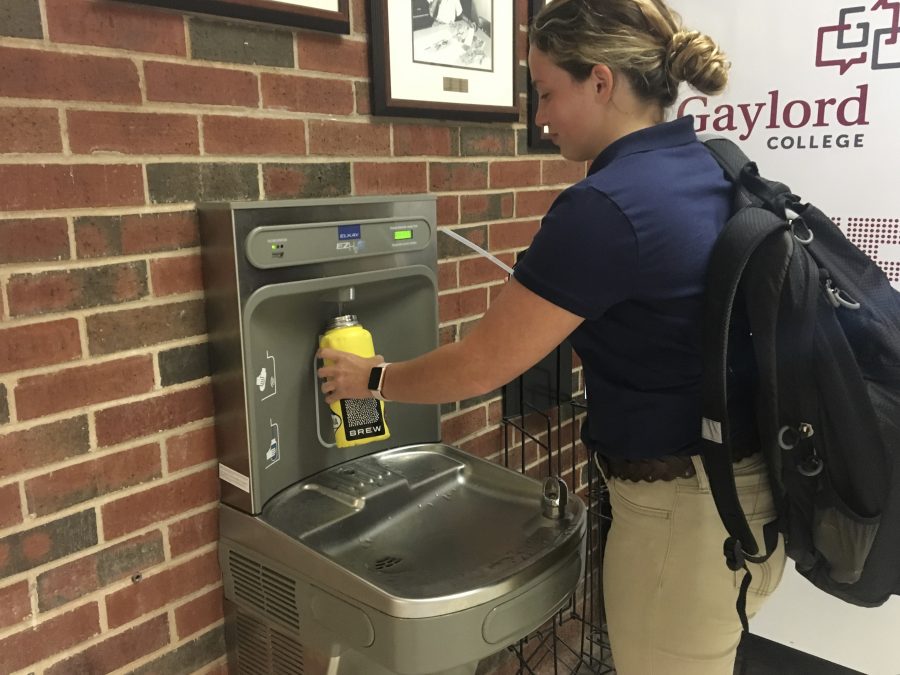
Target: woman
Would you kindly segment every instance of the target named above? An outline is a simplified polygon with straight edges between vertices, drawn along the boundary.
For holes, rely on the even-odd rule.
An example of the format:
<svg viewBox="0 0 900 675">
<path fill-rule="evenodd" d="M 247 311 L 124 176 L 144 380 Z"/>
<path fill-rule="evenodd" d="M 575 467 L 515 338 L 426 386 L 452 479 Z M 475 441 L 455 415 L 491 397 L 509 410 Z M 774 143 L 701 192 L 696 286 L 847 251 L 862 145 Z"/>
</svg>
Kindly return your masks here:
<svg viewBox="0 0 900 675">
<path fill-rule="evenodd" d="M 319 370 L 327 400 L 383 395 L 388 400 L 435 403 L 464 399 L 491 391 L 522 373 L 568 337 L 583 363 L 590 400 L 583 439 L 598 459 L 610 489 L 613 518 L 604 556 L 604 598 L 613 657 L 619 675 L 731 675 L 741 629 L 735 606 L 741 576 L 727 570 L 721 550 L 725 535 L 697 452 L 700 438 L 700 329 L 705 272 L 712 246 L 730 211 L 730 186 L 717 164 L 695 136 L 692 118 L 663 121 L 683 80 L 707 95 L 721 92 L 727 81 L 728 62 L 709 37 L 682 29 L 679 18 L 660 0 L 557 0 L 545 6 L 535 18 L 530 33 L 529 69 L 540 100 L 535 123 L 549 128 L 550 136 L 567 160 L 593 161 L 587 177 L 558 196 L 506 288 L 467 337 L 410 361 L 379 367 L 380 361 L 324 350 L 319 355 L 335 363 Z M 764 465 L 759 453 L 734 459 L 739 492 L 757 538 L 774 513 Z M 785 561 L 781 545 L 765 565 L 755 565 L 746 610 L 751 617 L 779 581 Z"/>
</svg>

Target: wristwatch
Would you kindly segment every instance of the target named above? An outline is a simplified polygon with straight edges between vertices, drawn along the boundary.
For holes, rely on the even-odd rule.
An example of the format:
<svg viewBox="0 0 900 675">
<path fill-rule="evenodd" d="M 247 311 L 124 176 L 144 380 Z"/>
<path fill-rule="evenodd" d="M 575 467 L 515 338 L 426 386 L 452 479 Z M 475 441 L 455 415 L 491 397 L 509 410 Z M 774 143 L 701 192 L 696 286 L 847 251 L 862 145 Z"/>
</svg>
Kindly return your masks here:
<svg viewBox="0 0 900 675">
<path fill-rule="evenodd" d="M 382 394 L 382 390 L 384 379 L 384 374 L 387 368 L 391 364 L 387 363 L 383 363 L 372 368 L 369 375 L 368 388 L 374 398 L 383 401 L 387 400 Z"/>
</svg>

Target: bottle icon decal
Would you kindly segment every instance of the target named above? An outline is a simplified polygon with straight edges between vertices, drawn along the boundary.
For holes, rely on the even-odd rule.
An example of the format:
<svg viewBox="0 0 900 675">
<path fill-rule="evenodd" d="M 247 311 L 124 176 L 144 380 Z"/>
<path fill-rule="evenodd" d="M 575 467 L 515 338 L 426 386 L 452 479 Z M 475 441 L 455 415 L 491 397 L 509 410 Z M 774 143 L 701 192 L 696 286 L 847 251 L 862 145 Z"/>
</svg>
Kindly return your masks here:
<svg viewBox="0 0 900 675">
<path fill-rule="evenodd" d="M 266 357 L 268 364 L 262 367 L 255 379 L 255 384 L 260 393 L 265 393 L 265 395 L 259 400 L 263 401 L 277 394 L 277 386 L 275 362 L 275 357 L 266 349 Z M 271 390 L 266 393 L 267 389 Z"/>
<path fill-rule="evenodd" d="M 265 455 L 266 461 L 266 468 L 270 467 L 280 459 L 280 437 L 278 424 L 276 423 L 270 418 L 270 425 L 271 435 L 268 447 Z"/>
</svg>

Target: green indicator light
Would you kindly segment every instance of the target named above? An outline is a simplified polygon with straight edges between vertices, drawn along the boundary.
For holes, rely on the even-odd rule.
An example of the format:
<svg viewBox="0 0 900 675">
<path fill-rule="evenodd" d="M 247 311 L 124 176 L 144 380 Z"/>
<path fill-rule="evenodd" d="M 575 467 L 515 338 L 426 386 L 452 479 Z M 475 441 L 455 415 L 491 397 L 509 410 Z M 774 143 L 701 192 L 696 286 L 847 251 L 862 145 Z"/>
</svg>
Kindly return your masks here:
<svg viewBox="0 0 900 675">
<path fill-rule="evenodd" d="M 393 232 L 394 240 L 405 240 L 412 239 L 413 234 L 411 230 L 398 230 Z"/>
<path fill-rule="evenodd" d="M 277 246 L 274 244 L 271 245 L 272 250 L 276 250 Z"/>
</svg>

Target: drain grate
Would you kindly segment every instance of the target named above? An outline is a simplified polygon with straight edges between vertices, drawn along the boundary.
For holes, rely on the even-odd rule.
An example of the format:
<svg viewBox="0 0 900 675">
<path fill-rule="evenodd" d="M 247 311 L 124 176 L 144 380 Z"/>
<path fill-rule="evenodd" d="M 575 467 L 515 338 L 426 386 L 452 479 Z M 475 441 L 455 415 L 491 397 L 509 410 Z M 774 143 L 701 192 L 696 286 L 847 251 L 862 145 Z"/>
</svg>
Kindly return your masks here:
<svg viewBox="0 0 900 675">
<path fill-rule="evenodd" d="M 392 568 L 402 562 L 402 558 L 395 556 L 385 556 L 375 561 L 374 566 L 376 570 L 381 571 Z"/>
</svg>

